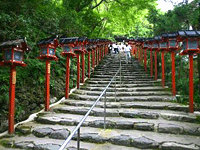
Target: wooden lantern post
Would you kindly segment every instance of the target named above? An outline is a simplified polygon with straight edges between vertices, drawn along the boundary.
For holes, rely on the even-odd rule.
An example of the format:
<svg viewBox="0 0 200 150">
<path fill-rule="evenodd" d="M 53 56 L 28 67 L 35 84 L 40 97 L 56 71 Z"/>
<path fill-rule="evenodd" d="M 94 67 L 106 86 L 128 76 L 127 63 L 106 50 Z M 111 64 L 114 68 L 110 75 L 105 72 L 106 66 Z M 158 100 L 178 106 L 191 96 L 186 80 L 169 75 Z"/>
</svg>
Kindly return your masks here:
<svg viewBox="0 0 200 150">
<path fill-rule="evenodd" d="M 168 45 L 166 37 L 163 37 L 162 35 L 161 39 L 160 46 L 159 50 L 161 51 L 161 60 L 162 64 L 161 62 L 162 68 L 162 84 L 161 82 L 163 89 L 165 86 L 165 58 L 164 57 L 165 53 L 168 49 L 167 43 Z"/>
<path fill-rule="evenodd" d="M 144 39 L 143 50 L 144 48 L 144 67 L 146 74 L 147 72 L 147 55 L 148 43 L 147 39 Z"/>
<path fill-rule="evenodd" d="M 153 77 L 153 57 L 152 50 L 153 40 L 151 37 L 148 41 L 148 48 L 150 51 L 150 76 Z"/>
<path fill-rule="evenodd" d="M 40 54 L 38 58 L 39 59 L 45 60 L 46 62 L 46 70 L 45 79 L 46 77 L 45 86 L 46 87 L 45 94 L 45 111 L 49 111 L 51 109 L 49 108 L 50 102 L 50 61 L 53 60 L 57 61 L 58 59 L 55 54 L 56 50 L 56 48 L 57 48 L 59 44 L 58 45 L 58 41 L 56 37 L 55 38 L 53 37 L 54 38 L 49 38 L 40 40 L 38 43 L 37 43 L 40 48 Z"/>
<path fill-rule="evenodd" d="M 155 63 L 154 68 L 155 66 L 155 71 L 154 80 L 157 80 L 158 75 L 157 72 L 157 53 L 159 49 L 159 42 L 161 38 L 162 37 L 157 36 L 155 37 L 154 38 L 154 42 L 153 40 L 152 48 L 154 51 L 154 57 Z"/>
<path fill-rule="evenodd" d="M 193 86 L 193 55 L 199 53 L 200 53 L 199 44 L 200 31 L 189 30 L 187 31 L 178 31 L 177 39 L 182 42 L 183 42 L 183 49 L 181 53 L 181 55 L 189 55 L 189 112 L 192 113 L 194 112 L 193 103 L 193 95 L 194 91 Z"/>
<path fill-rule="evenodd" d="M 66 99 L 69 98 L 69 85 L 70 81 L 69 83 L 70 77 L 70 58 L 73 58 L 75 55 L 73 47 L 74 49 L 74 42 L 75 42 L 77 38 L 76 37 L 66 38 L 65 37 L 60 39 L 60 44 L 63 50 L 63 52 L 61 52 L 61 55 L 66 57 L 66 78 L 65 93 L 65 97 Z"/>
<path fill-rule="evenodd" d="M 172 63 L 171 62 L 172 76 L 172 95 L 175 96 L 176 94 L 176 88 L 175 73 L 175 52 L 181 48 L 179 47 L 177 39 L 176 40 L 177 33 L 166 33 L 168 34 L 164 34 L 161 36 L 166 37 L 167 35 L 167 39 L 168 45 L 167 43 L 168 49 L 168 50 L 171 54 L 171 61 Z"/>
<path fill-rule="evenodd" d="M 81 81 L 82 83 L 84 82 L 84 78 L 85 72 L 84 74 L 85 62 L 84 56 L 86 52 L 85 46 L 84 48 L 86 42 L 86 38 L 78 38 L 75 43 L 74 52 L 76 53 L 77 63 L 77 89 L 81 88 L 80 87 L 80 56 L 81 54 L 82 62 L 82 76 Z"/>
<path fill-rule="evenodd" d="M 14 127 L 15 105 L 15 94 L 16 76 L 16 67 L 19 66 L 25 67 L 27 65 L 23 62 L 24 56 L 24 52 L 28 50 L 30 50 L 29 49 L 26 43 L 26 39 L 20 38 L 22 39 L 11 40 L 1 43 L 0 46 L 3 51 L 3 59 L 1 63 L 0 61 L 0 66 L 10 66 L 10 79 L 9 98 L 9 111 L 8 126 L 8 130 L 9 134 L 13 134 L 15 131 Z"/>
</svg>

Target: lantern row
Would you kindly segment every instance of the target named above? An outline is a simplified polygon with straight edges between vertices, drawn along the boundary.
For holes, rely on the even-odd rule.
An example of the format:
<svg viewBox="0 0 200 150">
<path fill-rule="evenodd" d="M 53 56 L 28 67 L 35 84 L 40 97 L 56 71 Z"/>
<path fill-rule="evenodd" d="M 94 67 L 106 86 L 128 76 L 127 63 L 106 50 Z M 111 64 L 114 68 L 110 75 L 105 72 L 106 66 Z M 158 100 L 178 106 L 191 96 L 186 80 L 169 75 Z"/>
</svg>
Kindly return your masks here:
<svg viewBox="0 0 200 150">
<path fill-rule="evenodd" d="M 191 30 L 188 30 L 184 31 L 180 31 L 172 33 L 164 33 L 160 36 L 157 36 L 153 38 L 146 38 L 130 39 L 126 39 L 132 47 L 132 55 L 136 55 L 134 56 L 142 63 L 144 63 L 144 68 L 147 73 L 147 50 L 151 51 L 150 52 L 150 74 L 152 78 L 153 76 L 153 50 L 154 52 L 154 61 L 155 59 L 154 68 L 154 79 L 157 80 L 157 56 L 158 52 L 161 52 L 162 66 L 162 86 L 165 87 L 165 63 L 164 56 L 165 52 L 167 52 L 171 53 L 171 59 L 172 81 L 172 95 L 175 96 L 176 94 L 175 73 L 175 53 L 180 50 L 180 55 L 189 55 L 189 63 L 190 61 L 189 70 L 190 74 L 189 79 L 189 112 L 193 113 L 194 112 L 193 105 L 193 55 L 200 53 L 199 44 L 200 35 L 200 31 Z"/>
<path fill-rule="evenodd" d="M 38 59 L 46 60 L 46 71 L 45 78 L 46 76 L 45 87 L 45 111 L 49 111 L 50 99 L 50 61 L 57 61 L 58 59 L 56 56 L 56 48 L 60 46 L 63 50 L 61 53 L 62 56 L 66 57 L 66 81 L 65 94 L 65 98 L 68 98 L 69 94 L 69 90 L 70 68 L 70 58 L 77 58 L 77 88 L 81 87 L 80 86 L 80 55 L 82 62 L 82 75 L 81 82 L 84 83 L 85 71 L 85 54 L 88 54 L 88 78 L 90 78 L 90 65 L 91 67 L 90 59 L 91 59 L 90 55 L 92 54 L 92 70 L 96 67 L 104 56 L 108 54 L 108 45 L 112 41 L 105 39 L 93 39 L 74 37 L 68 37 L 62 36 L 61 38 L 55 37 L 48 38 L 40 40 L 37 44 L 39 46 L 40 50 Z M 7 41 L 0 44 L 1 50 L 3 50 L 2 57 L 2 62 L 0 62 L 0 66 L 10 66 L 10 78 L 9 101 L 9 132 L 10 134 L 14 133 L 14 125 L 15 103 L 15 95 L 16 73 L 16 66 L 21 66 L 25 67 L 26 65 L 23 60 L 24 60 L 24 52 L 30 50 L 30 47 L 27 45 L 26 38 L 19 38 L 21 39 L 11 40 Z"/>
</svg>

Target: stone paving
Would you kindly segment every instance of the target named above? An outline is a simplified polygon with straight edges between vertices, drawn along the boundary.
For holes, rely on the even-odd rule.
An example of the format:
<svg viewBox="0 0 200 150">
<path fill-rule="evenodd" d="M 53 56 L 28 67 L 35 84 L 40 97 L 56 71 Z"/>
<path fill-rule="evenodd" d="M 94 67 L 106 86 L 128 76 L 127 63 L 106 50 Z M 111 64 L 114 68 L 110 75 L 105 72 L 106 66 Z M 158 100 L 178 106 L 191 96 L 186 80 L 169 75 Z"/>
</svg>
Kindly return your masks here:
<svg viewBox="0 0 200 150">
<path fill-rule="evenodd" d="M 107 92 L 106 129 L 105 131 L 103 118 L 104 114 L 104 97 L 97 104 L 81 127 L 81 133 L 80 137 L 82 150 L 127 150 L 150 149 L 177 150 L 200 150 L 200 126 L 198 117 L 196 113 L 192 114 L 188 113 L 188 106 L 177 103 L 176 97 L 171 96 L 171 93 L 167 87 L 165 89 L 160 86 L 160 81 L 154 81 L 140 66 L 137 60 L 132 60 L 127 64 L 122 58 L 122 73 L 121 84 L 119 74 L 116 79 L 116 84 L 112 83 Z M 45 112 L 38 114 L 34 121 L 23 124 L 17 126 L 15 135 L 7 135 L 1 138 L 0 143 L 0 149 L 4 150 L 17 149 L 50 150 L 57 150 L 62 144 L 89 109 L 107 85 L 119 68 L 119 60 L 117 55 L 112 55 L 105 58 L 96 69 L 89 80 L 79 89 L 77 89 L 71 94 L 69 99 L 65 99 L 59 104 L 53 107 L 50 112 Z M 69 144 L 66 149 L 71 150 L 76 150 L 76 145 L 77 135 L 75 135 Z M 117 96 L 115 97 L 115 90 Z M 197 107 L 195 110 L 199 110 Z"/>
</svg>

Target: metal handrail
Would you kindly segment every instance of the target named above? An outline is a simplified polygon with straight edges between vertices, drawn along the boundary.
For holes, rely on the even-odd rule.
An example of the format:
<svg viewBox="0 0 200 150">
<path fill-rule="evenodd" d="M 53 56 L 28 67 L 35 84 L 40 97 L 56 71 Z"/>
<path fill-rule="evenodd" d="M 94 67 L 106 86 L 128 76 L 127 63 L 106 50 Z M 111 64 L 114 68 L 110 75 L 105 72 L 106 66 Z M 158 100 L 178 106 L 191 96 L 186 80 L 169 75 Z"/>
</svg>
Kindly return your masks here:
<svg viewBox="0 0 200 150">
<path fill-rule="evenodd" d="M 80 139 L 79 135 L 80 137 L 80 128 L 82 124 L 88 116 L 92 110 L 99 101 L 101 97 L 105 94 L 105 99 L 106 97 L 106 92 L 108 88 L 113 81 L 116 77 L 119 72 L 120 71 L 121 72 L 121 59 L 120 61 L 120 67 L 118 71 L 117 71 L 115 75 L 111 80 L 107 86 L 98 98 L 93 104 L 91 108 L 89 110 L 81 120 L 74 130 L 73 130 L 69 136 L 62 145 L 59 150 L 63 150 L 67 145 L 70 141 L 77 131 L 78 131 L 79 134 L 77 136 L 77 141 L 79 137 Z M 78 142 L 77 144 L 77 149 L 79 150 L 79 148 L 80 144 Z M 105 128 L 105 115 L 104 117 L 104 130 Z M 105 110 L 106 102 L 105 100 L 104 107 L 104 112 Z M 115 81 L 115 86 L 116 84 L 116 79 Z M 120 80 L 120 85 L 121 83 L 121 79 Z M 120 73 L 120 75 L 122 74 Z M 121 75 L 120 77 L 121 78 Z M 116 98 L 116 95 L 115 96 Z"/>
</svg>

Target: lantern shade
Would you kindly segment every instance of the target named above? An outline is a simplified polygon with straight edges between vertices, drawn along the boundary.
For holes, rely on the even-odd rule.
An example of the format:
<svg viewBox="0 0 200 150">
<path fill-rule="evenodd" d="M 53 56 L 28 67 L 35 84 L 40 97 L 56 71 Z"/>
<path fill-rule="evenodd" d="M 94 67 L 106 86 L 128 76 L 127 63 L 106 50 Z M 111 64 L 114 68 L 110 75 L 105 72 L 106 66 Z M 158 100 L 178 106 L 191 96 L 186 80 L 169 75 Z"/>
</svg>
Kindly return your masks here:
<svg viewBox="0 0 200 150">
<path fill-rule="evenodd" d="M 63 46 L 63 51 L 66 52 L 70 52 L 70 51 L 72 48 L 70 46 L 66 45 Z"/>
<path fill-rule="evenodd" d="M 167 49 L 167 42 L 164 42 L 164 41 L 160 43 L 160 48 L 163 49 Z"/>
<path fill-rule="evenodd" d="M 198 49 L 198 39 L 188 39 L 188 45 L 187 49 Z"/>
<path fill-rule="evenodd" d="M 200 31 L 191 30 L 188 30 L 184 31 L 178 31 L 177 39 L 178 37 L 179 41 L 182 41 L 183 45 L 182 44 L 183 48 L 183 51 L 181 53 L 182 55 L 194 53 L 198 53 L 200 52 L 199 47 L 199 37 L 200 35 L 197 33 Z"/>
<path fill-rule="evenodd" d="M 175 39 L 170 39 L 169 42 L 169 47 L 172 48 L 176 48 L 178 43 L 177 44 L 177 40 Z"/>
<path fill-rule="evenodd" d="M 14 60 L 17 61 L 22 61 L 23 59 L 23 52 L 21 51 L 22 52 L 18 51 L 14 51 Z"/>
<path fill-rule="evenodd" d="M 41 40 L 37 43 L 40 48 L 40 54 L 38 58 L 40 59 L 51 60 L 55 60 L 59 59 L 55 56 L 56 50 L 57 46 L 58 48 L 59 43 L 57 37 L 51 37 L 49 38 L 43 39 Z"/>
<path fill-rule="evenodd" d="M 60 44 L 63 50 L 64 51 L 60 54 L 63 56 L 70 56 L 74 57 L 75 56 L 74 49 L 75 42 L 78 40 L 78 37 L 66 37 L 68 38 L 65 37 L 60 39 Z"/>
<path fill-rule="evenodd" d="M 145 42 L 143 46 L 144 48 L 148 48 L 148 43 Z"/>
<path fill-rule="evenodd" d="M 21 38 L 19 39 L 11 40 L 1 43 L 0 46 L 2 48 L 3 52 L 3 60 L 1 64 L 6 65 L 24 66 L 26 66 L 24 62 L 23 63 L 23 58 L 24 52 L 25 50 L 29 50 L 31 49 L 27 46 L 26 42 L 26 38 Z"/>
<path fill-rule="evenodd" d="M 12 59 L 12 48 L 8 49 L 10 48 L 6 49 L 5 50 L 5 54 L 4 58 L 5 56 L 4 61 L 8 61 Z"/>
</svg>

